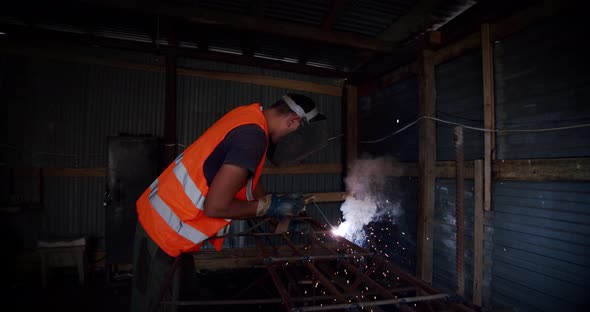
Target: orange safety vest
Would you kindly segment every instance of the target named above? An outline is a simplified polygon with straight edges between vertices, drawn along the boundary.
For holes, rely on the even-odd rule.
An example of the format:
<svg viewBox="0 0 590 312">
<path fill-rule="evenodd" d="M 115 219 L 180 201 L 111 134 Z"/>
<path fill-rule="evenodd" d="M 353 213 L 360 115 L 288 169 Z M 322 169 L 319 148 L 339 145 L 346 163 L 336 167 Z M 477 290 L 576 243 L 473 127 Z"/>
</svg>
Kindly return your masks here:
<svg viewBox="0 0 590 312">
<path fill-rule="evenodd" d="M 259 103 L 236 107 L 220 119 L 182 153 L 176 159 L 150 186 L 141 196 L 136 203 L 139 221 L 148 234 L 159 247 L 171 256 L 175 257 L 185 252 L 198 251 L 204 241 L 210 238 L 213 245 L 219 252 L 223 243 L 223 238 L 211 238 L 216 235 L 226 234 L 232 219 L 214 218 L 206 216 L 203 210 L 205 199 L 209 190 L 203 170 L 203 166 L 206 160 L 231 130 L 239 126 L 247 124 L 255 124 L 260 126 L 268 137 L 267 124 Z M 247 185 L 235 195 L 235 199 L 244 200 L 254 200 L 252 193 L 259 179 L 266 157 L 262 157 L 255 173 L 248 181 Z"/>
</svg>

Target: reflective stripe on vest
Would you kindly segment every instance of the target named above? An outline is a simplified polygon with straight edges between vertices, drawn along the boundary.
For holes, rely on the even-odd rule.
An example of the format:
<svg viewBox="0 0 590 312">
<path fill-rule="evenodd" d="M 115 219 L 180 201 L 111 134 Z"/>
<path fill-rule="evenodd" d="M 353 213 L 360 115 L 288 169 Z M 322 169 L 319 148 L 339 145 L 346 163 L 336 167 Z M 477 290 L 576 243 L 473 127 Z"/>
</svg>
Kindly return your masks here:
<svg viewBox="0 0 590 312">
<path fill-rule="evenodd" d="M 197 209 L 202 210 L 204 205 L 205 200 L 205 196 L 203 196 L 201 191 L 199 190 L 194 182 L 189 175 L 186 168 L 182 162 L 182 158 L 183 154 L 180 154 L 175 162 L 175 166 L 173 169 L 175 175 L 177 179 L 184 189 L 186 194 Z"/>
<path fill-rule="evenodd" d="M 250 177 L 248 180 L 248 181 L 246 189 L 246 196 L 248 201 L 250 201 L 254 200 L 253 194 L 252 193 L 253 177 Z"/>
<path fill-rule="evenodd" d="M 150 203 L 158 213 L 172 229 L 185 238 L 197 244 L 209 238 L 208 236 L 198 230 L 183 222 L 179 218 L 165 202 L 161 199 L 157 193 L 158 189 L 158 178 L 150 185 L 151 191 L 149 197 Z M 176 178 L 180 183 L 196 209 L 203 210 L 204 203 L 206 198 L 198 188 L 190 177 L 182 161 L 183 154 L 180 154 L 175 161 L 175 166 L 173 170 Z M 226 235 L 229 231 L 229 224 L 218 231 L 218 236 Z M 228 222 L 231 222 L 231 219 L 224 219 Z M 252 185 L 251 178 L 248 185 Z"/>
<path fill-rule="evenodd" d="M 160 197 L 158 194 L 158 182 L 157 178 L 151 186 L 151 191 L 149 195 L 149 201 L 152 206 L 158 213 L 167 224 L 176 232 L 183 237 L 191 241 L 196 244 L 202 242 L 208 238 L 206 235 L 183 222 L 180 219 Z"/>
</svg>

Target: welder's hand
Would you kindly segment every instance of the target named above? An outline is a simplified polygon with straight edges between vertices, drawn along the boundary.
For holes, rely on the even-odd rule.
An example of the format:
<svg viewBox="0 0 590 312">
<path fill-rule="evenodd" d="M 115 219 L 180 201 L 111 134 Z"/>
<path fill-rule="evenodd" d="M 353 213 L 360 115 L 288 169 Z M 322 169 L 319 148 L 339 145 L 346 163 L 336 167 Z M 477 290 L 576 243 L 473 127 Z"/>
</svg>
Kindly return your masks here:
<svg viewBox="0 0 590 312">
<path fill-rule="evenodd" d="M 306 201 L 303 195 L 298 193 L 291 193 L 283 195 L 271 194 L 258 199 L 257 216 L 267 216 L 279 219 L 291 216 L 295 216 L 305 209 Z"/>
</svg>

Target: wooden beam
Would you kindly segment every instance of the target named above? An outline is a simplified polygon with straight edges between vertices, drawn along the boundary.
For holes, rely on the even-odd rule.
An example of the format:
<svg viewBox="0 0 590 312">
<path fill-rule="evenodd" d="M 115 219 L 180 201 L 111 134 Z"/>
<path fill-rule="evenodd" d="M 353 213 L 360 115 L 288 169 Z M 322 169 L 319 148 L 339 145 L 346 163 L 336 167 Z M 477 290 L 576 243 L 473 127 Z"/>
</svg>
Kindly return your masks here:
<svg viewBox="0 0 590 312">
<path fill-rule="evenodd" d="M 323 164 L 305 164 L 295 165 L 280 167 L 264 167 L 262 173 L 264 175 L 290 174 L 334 174 L 342 172 L 342 165 L 338 163 L 327 163 Z"/>
<path fill-rule="evenodd" d="M 436 129 L 434 120 L 424 119 L 420 121 L 419 138 L 419 162 L 420 184 L 418 214 L 417 255 L 417 276 L 428 283 L 432 283 L 433 253 L 433 232 L 434 216 L 435 194 L 435 173 L 436 151 Z M 436 104 L 436 86 L 434 68 L 431 51 L 424 51 L 421 58 L 420 79 L 420 116 L 426 116 L 435 117 L 436 112 L 435 108 Z"/>
<path fill-rule="evenodd" d="M 323 202 L 340 202 L 345 200 L 349 193 L 345 192 L 322 192 L 320 193 L 305 194 L 306 196 L 309 195 L 314 195 L 315 197 L 314 202 L 320 203 Z"/>
<path fill-rule="evenodd" d="M 274 77 L 261 75 L 213 71 L 183 68 L 179 68 L 178 71 L 179 75 L 198 77 L 202 77 L 212 79 L 225 80 L 259 85 L 296 90 L 335 96 L 341 96 L 341 88 L 334 86 L 326 85 L 305 81 Z"/>
<path fill-rule="evenodd" d="M 481 29 L 482 67 L 483 95 L 484 128 L 489 129 L 495 129 L 494 79 L 493 48 L 489 24 L 482 24 Z M 494 142 L 495 134 L 491 132 L 484 132 L 484 207 L 485 211 L 490 211 L 491 207 L 492 193 L 491 194 L 492 184 L 492 162 L 494 158 L 495 150 Z"/>
<path fill-rule="evenodd" d="M 496 180 L 511 181 L 590 181 L 590 158 L 563 158 L 559 159 L 501 160 L 493 161 L 492 174 Z M 275 175 L 280 174 L 337 174 L 342 173 L 342 165 L 338 163 L 328 163 L 324 164 L 310 164 L 281 167 L 267 167 L 263 168 L 263 174 Z M 43 167 L 41 176 L 50 177 L 106 177 L 106 168 L 102 167 L 72 168 Z M 419 163 L 405 163 L 393 162 L 384 175 L 394 177 L 420 177 Z M 436 178 L 454 178 L 456 170 L 454 161 L 437 161 L 434 170 Z M 31 176 L 39 176 L 41 168 L 37 167 L 15 167 L 13 171 L 14 177 Z M 474 167 L 474 161 L 464 161 L 464 179 L 471 179 L 475 178 Z M 11 168 L 4 167 L 0 169 L 0 176 L 9 177 Z M 325 193 L 338 197 L 338 193 Z"/>
<path fill-rule="evenodd" d="M 223 72 L 176 67 L 178 75 L 231 81 L 243 83 L 295 90 L 335 96 L 341 96 L 341 89 L 335 86 L 297 80 L 260 75 L 229 72 Z M 55 53 L 44 53 L 40 51 L 24 51 L 18 49 L 1 48 L 0 51 L 12 54 L 18 54 L 22 56 L 23 52 L 28 55 L 42 57 L 64 62 L 69 62 L 107 66 L 116 68 L 163 73 L 165 72 L 165 67 L 161 65 L 149 64 L 143 64 L 117 60 L 110 60 L 101 58 L 70 55 L 66 55 Z"/>
<path fill-rule="evenodd" d="M 464 151 L 463 127 L 455 127 L 456 176 L 456 198 L 455 202 L 456 210 L 456 287 L 456 293 L 460 296 L 465 296 L 465 268 L 464 263 L 465 237 L 464 214 L 464 177 L 463 173 Z"/>
<path fill-rule="evenodd" d="M 345 128 L 346 148 L 346 159 L 347 171 L 357 158 L 358 150 L 358 95 L 357 86 L 347 85 L 346 90 L 347 94 L 346 95 L 347 104 L 346 111 L 346 124 Z"/>
<path fill-rule="evenodd" d="M 409 64 L 402 66 L 391 72 L 385 75 L 381 78 L 382 86 L 387 86 L 411 77 L 417 75 L 419 71 L 419 63 L 420 62 L 416 61 Z"/>
<path fill-rule="evenodd" d="M 566 158 L 562 159 L 542 159 L 520 160 L 496 160 L 493 164 L 493 175 L 495 180 L 548 181 L 590 181 L 590 158 Z"/>
<path fill-rule="evenodd" d="M 405 14 L 398 19 L 377 37 L 380 39 L 397 43 L 406 39 L 415 34 L 424 32 L 427 28 L 431 26 L 435 16 L 432 14 L 435 8 L 446 0 L 421 0 Z"/>
<path fill-rule="evenodd" d="M 477 32 L 468 36 L 462 40 L 446 46 L 434 52 L 433 61 L 435 65 L 440 64 L 465 54 L 473 50 L 475 50 L 481 47 L 481 36 L 479 32 Z"/>
<path fill-rule="evenodd" d="M 303 40 L 317 41 L 324 43 L 374 51 L 391 51 L 392 49 L 389 42 L 372 38 L 368 36 L 357 35 L 323 30 L 317 27 L 305 26 L 301 24 L 260 18 L 250 16 L 221 12 L 199 8 L 197 9 L 189 7 L 161 5 L 157 13 L 162 15 L 166 15 L 180 18 L 192 23 L 212 25 L 233 30 L 250 31 L 272 34 L 284 37 L 295 38 Z"/>
<path fill-rule="evenodd" d="M 477 306 L 481 306 L 483 301 L 483 277 L 484 255 L 483 244 L 484 246 L 484 208 L 483 206 L 484 190 L 483 160 L 475 160 L 474 203 L 474 235 L 473 258 L 473 303 Z"/>
</svg>

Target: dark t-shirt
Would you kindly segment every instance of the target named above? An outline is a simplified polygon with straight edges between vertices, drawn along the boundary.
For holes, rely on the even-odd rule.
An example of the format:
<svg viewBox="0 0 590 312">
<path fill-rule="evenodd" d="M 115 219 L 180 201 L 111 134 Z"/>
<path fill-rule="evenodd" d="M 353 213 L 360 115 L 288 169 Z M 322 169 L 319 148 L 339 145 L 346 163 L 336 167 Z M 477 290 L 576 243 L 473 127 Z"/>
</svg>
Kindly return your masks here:
<svg viewBox="0 0 590 312">
<path fill-rule="evenodd" d="M 223 164 L 230 164 L 238 166 L 248 170 L 251 177 L 254 174 L 265 152 L 267 145 L 267 137 L 263 129 L 259 126 L 255 124 L 246 124 L 235 128 L 228 133 L 224 139 L 207 159 L 204 164 L 204 174 L 209 186 L 217 173 Z"/>
</svg>

